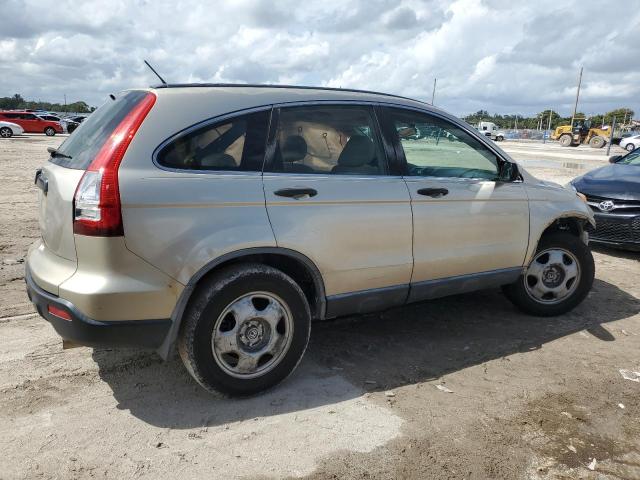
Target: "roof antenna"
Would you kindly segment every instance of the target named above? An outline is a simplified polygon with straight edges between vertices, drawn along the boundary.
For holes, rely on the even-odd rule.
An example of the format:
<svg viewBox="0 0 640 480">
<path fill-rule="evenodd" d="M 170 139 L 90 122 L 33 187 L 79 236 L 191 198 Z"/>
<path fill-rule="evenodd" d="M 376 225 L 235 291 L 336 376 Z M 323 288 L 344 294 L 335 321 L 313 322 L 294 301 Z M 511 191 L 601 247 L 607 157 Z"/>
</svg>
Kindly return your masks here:
<svg viewBox="0 0 640 480">
<path fill-rule="evenodd" d="M 153 67 L 145 60 L 144 61 L 144 62 L 155 75 L 159 78 L 161 82 L 164 86 L 168 86 L 167 82 L 163 79 Z"/>
</svg>

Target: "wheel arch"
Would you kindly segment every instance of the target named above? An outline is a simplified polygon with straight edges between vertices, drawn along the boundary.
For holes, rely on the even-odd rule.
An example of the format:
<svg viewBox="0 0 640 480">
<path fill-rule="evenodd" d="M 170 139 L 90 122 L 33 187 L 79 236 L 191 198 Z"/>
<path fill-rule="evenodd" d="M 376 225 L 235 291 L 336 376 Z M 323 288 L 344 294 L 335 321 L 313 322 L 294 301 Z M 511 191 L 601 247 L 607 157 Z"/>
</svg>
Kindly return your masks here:
<svg viewBox="0 0 640 480">
<path fill-rule="evenodd" d="M 226 266 L 243 263 L 260 263 L 271 266 L 280 270 L 291 277 L 301 287 L 308 301 L 313 319 L 324 319 L 326 310 L 326 297 L 323 278 L 319 270 L 312 260 L 297 251 L 280 247 L 257 247 L 243 249 L 225 254 L 212 260 L 205 265 L 192 276 L 179 298 L 171 317 L 172 325 L 165 339 L 157 351 L 165 361 L 169 356 L 177 339 L 184 312 L 198 286 L 207 278 Z"/>
<path fill-rule="evenodd" d="M 587 240 L 585 233 L 586 225 L 589 224 L 595 227 L 595 222 L 589 216 L 576 212 L 572 212 L 565 215 L 560 215 L 547 222 L 541 230 L 534 243 L 529 249 L 525 265 L 528 265 L 537 250 L 539 242 L 546 235 L 557 232 L 568 232 L 575 236 L 581 238 L 585 243 Z"/>
</svg>

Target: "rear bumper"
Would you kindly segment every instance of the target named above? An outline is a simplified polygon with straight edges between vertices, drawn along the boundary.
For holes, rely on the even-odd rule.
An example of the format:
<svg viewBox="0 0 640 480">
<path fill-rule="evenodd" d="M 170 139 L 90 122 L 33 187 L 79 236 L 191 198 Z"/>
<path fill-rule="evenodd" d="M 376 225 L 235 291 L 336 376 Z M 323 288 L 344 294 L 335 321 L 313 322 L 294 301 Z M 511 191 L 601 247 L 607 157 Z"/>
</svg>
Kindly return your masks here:
<svg viewBox="0 0 640 480">
<path fill-rule="evenodd" d="M 168 332 L 171 325 L 171 319 L 120 321 L 96 321 L 86 316 L 81 312 L 70 302 L 43 290 L 34 281 L 27 266 L 25 276 L 28 296 L 40 315 L 51 324 L 58 334 L 64 339 L 80 345 L 91 346 L 107 346 L 111 347 L 124 346 L 130 346 L 156 349 L 161 345 Z M 49 306 L 57 307 L 70 315 L 71 321 L 49 313 Z"/>
</svg>

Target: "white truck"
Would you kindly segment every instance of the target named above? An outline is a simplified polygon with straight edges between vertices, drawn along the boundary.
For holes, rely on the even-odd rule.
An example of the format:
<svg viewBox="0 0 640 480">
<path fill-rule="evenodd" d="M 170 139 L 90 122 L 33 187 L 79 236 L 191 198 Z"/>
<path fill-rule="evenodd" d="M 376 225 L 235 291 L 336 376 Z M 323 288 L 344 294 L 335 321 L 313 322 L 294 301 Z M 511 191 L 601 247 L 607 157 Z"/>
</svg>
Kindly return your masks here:
<svg viewBox="0 0 640 480">
<path fill-rule="evenodd" d="M 492 122 L 486 122 L 480 121 L 477 128 L 483 135 L 490 137 L 493 141 L 502 141 L 505 139 L 505 135 L 503 131 L 499 130 L 496 124 Z"/>
</svg>

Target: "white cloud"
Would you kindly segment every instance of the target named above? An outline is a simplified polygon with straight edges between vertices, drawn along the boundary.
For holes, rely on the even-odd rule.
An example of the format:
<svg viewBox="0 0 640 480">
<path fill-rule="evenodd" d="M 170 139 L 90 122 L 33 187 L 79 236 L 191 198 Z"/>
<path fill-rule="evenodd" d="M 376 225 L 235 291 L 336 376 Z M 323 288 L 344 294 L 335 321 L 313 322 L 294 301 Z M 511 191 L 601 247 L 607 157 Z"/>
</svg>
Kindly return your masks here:
<svg viewBox="0 0 640 480">
<path fill-rule="evenodd" d="M 550 106 L 566 114 L 572 106 L 578 69 L 584 64 L 584 88 L 579 109 L 589 114 L 627 105 L 640 113 L 640 44 L 636 41 L 640 25 L 640 2 L 636 0 L 603 7 L 601 2 L 581 0 L 518 2 L 503 0 L 373 0 L 306 2 L 293 1 L 243 0 L 210 3 L 199 0 L 75 1 L 68 0 L 4 0 L 2 7 L 4 20 L 0 26 L 0 97 L 20 93 L 25 97 L 54 101 L 83 99 L 96 106 L 110 92 L 158 82 L 141 61 L 147 58 L 169 82 L 230 82 L 293 83 L 361 88 L 395 93 L 430 100 L 434 76 L 438 78 L 437 104 L 459 115 L 482 109 L 504 113 L 535 113 Z"/>
</svg>

